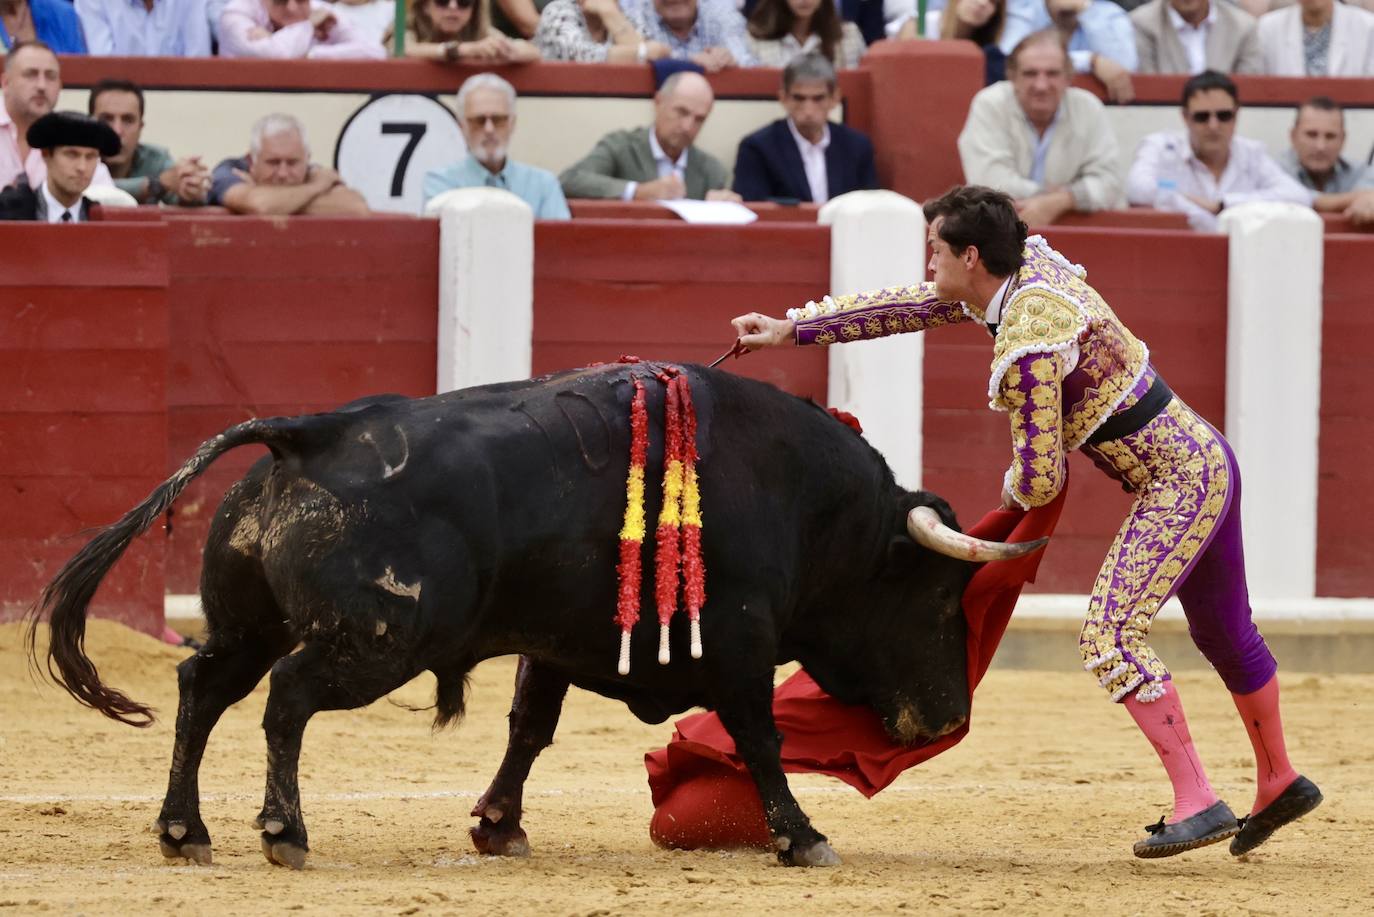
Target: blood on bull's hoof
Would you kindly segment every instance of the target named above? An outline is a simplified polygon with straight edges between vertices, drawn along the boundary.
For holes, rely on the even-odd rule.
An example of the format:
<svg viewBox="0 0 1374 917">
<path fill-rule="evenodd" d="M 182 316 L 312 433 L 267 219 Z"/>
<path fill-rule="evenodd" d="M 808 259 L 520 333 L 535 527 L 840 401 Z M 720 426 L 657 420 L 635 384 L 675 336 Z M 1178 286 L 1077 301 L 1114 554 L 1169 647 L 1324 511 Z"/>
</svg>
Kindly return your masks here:
<svg viewBox="0 0 1374 917">
<path fill-rule="evenodd" d="M 148 725 L 150 708 L 103 684 L 84 652 L 85 618 L 97 585 L 134 539 L 160 519 L 184 488 L 222 454 L 241 446 L 262 445 L 272 452 L 229 489 L 211 525 L 204 556 L 201 595 L 209 637 L 203 649 L 178 667 L 180 701 L 159 845 L 167 855 L 208 862 L 210 839 L 200 820 L 198 770 L 208 737 L 223 712 L 272 672 L 263 724 L 269 755 L 261 843 L 270 862 L 300 869 L 309 849 L 297 782 L 305 726 L 316 712 L 364 707 L 428 670 L 436 676 L 435 726 L 462 719 L 467 672 L 485 658 L 522 655 L 506 756 L 483 802 L 473 842 L 503 856 L 527 852 L 519 801 L 534 759 L 551 742 L 569 684 L 624 702 L 634 715 L 653 724 L 697 705 L 717 711 L 757 787 L 772 837 L 789 839 L 779 858 L 795 865 L 834 865 L 839 859 L 810 824 L 787 785 L 771 705 L 774 666 L 798 660 L 822 689 L 842 703 L 868 705 L 898 741 L 968 717 L 966 626 L 959 600 L 978 560 L 1006 554 L 958 535 L 953 512 L 938 496 L 900 489 L 883 460 L 859 435 L 818 407 L 763 383 L 708 369 L 638 363 L 604 366 L 416 399 L 382 395 L 325 414 L 246 421 L 215 436 L 142 503 L 101 531 L 60 570 L 33 610 L 27 639 L 35 660 L 39 619 L 50 616 L 47 669 L 78 701 L 124 723 Z M 644 390 L 646 433 L 641 489 L 629 473 L 635 382 Z M 665 564 L 620 594 L 617 563 L 638 551 Z M 627 482 L 644 519 L 658 518 L 661 553 L 625 520 Z M 666 391 L 677 386 L 680 446 L 664 447 Z M 634 627 L 629 608 L 656 607 L 660 627 Z M 624 675 L 616 673 L 618 632 L 626 633 Z M 917 507 L 922 537 L 915 541 L 907 517 Z M 676 614 L 679 586 L 687 614 Z"/>
</svg>

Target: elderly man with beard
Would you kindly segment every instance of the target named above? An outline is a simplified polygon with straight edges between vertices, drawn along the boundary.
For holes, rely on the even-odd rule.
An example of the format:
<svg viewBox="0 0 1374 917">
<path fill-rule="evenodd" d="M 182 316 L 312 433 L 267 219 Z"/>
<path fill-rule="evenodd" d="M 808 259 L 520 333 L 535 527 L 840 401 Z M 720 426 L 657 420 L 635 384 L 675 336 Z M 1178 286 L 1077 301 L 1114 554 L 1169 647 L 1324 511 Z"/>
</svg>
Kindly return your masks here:
<svg viewBox="0 0 1374 917">
<path fill-rule="evenodd" d="M 11 185 L 23 175 L 31 188 L 40 188 L 46 176 L 46 159 L 27 142 L 27 131 L 40 118 L 52 112 L 62 88 L 60 68 L 57 57 L 49 46 L 39 41 L 17 43 L 5 58 L 0 83 L 4 103 L 0 110 L 0 187 Z M 90 184 L 112 185 L 113 181 L 105 164 L 99 163 Z"/>
<path fill-rule="evenodd" d="M 334 169 L 309 163 L 310 152 L 301 123 L 291 115 L 269 114 L 253 124 L 249 155 L 243 158 L 223 160 L 213 171 L 209 203 L 224 206 L 235 213 L 261 215 L 323 214 L 338 216 L 367 216 L 370 211 L 361 195 L 345 185 Z"/>
<path fill-rule="evenodd" d="M 75 112 L 54 112 L 37 119 L 25 134 L 29 146 L 40 151 L 46 166 L 44 181 L 36 188 L 30 185 L 26 176 L 0 194 L 0 220 L 27 220 L 52 223 L 84 222 L 88 220 L 90 203 L 83 195 L 91 183 L 102 156 L 119 151 L 120 141 L 114 131 L 102 122 Z"/>
<path fill-rule="evenodd" d="M 458 91 L 457 102 L 461 127 L 469 153 L 461 160 L 441 169 L 431 171 L 424 177 L 423 194 L 425 203 L 443 192 L 459 188 L 492 187 L 508 191 L 525 201 L 532 209 L 536 219 L 570 219 L 570 212 L 557 178 L 548 171 L 513 161 L 508 158 L 509 145 L 516 123 L 516 92 L 509 82 L 494 74 L 482 73 L 468 78 Z"/>
</svg>

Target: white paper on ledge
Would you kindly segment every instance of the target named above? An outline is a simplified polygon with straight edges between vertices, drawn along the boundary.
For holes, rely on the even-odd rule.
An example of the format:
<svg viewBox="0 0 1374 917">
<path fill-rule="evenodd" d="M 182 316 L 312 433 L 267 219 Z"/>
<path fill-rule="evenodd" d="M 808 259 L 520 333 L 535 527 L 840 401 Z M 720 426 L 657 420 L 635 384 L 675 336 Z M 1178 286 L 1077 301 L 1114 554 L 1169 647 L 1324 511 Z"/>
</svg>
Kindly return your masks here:
<svg viewBox="0 0 1374 917">
<path fill-rule="evenodd" d="M 757 213 L 739 203 L 731 201 L 709 201 L 689 199 L 658 201 L 661 205 L 671 210 L 686 222 L 696 224 L 742 225 L 757 221 Z"/>
</svg>

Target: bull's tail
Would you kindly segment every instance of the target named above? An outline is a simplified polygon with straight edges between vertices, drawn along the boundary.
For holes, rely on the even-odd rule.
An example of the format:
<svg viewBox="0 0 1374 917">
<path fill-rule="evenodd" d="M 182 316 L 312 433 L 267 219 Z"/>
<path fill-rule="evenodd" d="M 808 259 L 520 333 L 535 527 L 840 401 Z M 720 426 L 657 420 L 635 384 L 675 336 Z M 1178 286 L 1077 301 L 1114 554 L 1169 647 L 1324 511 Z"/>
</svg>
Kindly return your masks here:
<svg viewBox="0 0 1374 917">
<path fill-rule="evenodd" d="M 97 535 L 62 567 L 30 611 L 26 639 L 31 661 L 38 665 L 36 634 L 41 619 L 48 614 L 50 633 L 46 665 L 49 676 L 69 692 L 78 702 L 118 721 L 145 728 L 155 720 L 151 708 L 102 683 L 97 670 L 85 653 L 84 644 L 88 606 L 101 581 L 135 538 L 144 532 L 168 509 L 185 487 L 223 453 L 242 445 L 258 443 L 270 446 L 275 454 L 290 438 L 294 422 L 284 419 L 250 420 L 231 428 L 202 444 L 193 457 L 157 488 L 146 499 L 114 523 L 100 530 Z"/>
</svg>

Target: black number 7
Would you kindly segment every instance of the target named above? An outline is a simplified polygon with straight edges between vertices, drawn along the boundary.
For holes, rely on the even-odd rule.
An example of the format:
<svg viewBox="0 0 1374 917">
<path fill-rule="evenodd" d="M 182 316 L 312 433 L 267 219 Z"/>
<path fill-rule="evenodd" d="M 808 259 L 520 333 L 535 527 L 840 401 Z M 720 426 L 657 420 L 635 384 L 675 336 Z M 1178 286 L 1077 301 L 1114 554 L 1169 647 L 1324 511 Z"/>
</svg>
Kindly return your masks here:
<svg viewBox="0 0 1374 917">
<path fill-rule="evenodd" d="M 381 126 L 382 135 L 395 134 L 406 134 L 410 137 L 400 156 L 393 174 L 390 193 L 390 197 L 401 197 L 403 193 L 404 176 L 412 155 L 428 129 L 424 122 L 384 122 Z"/>
</svg>

